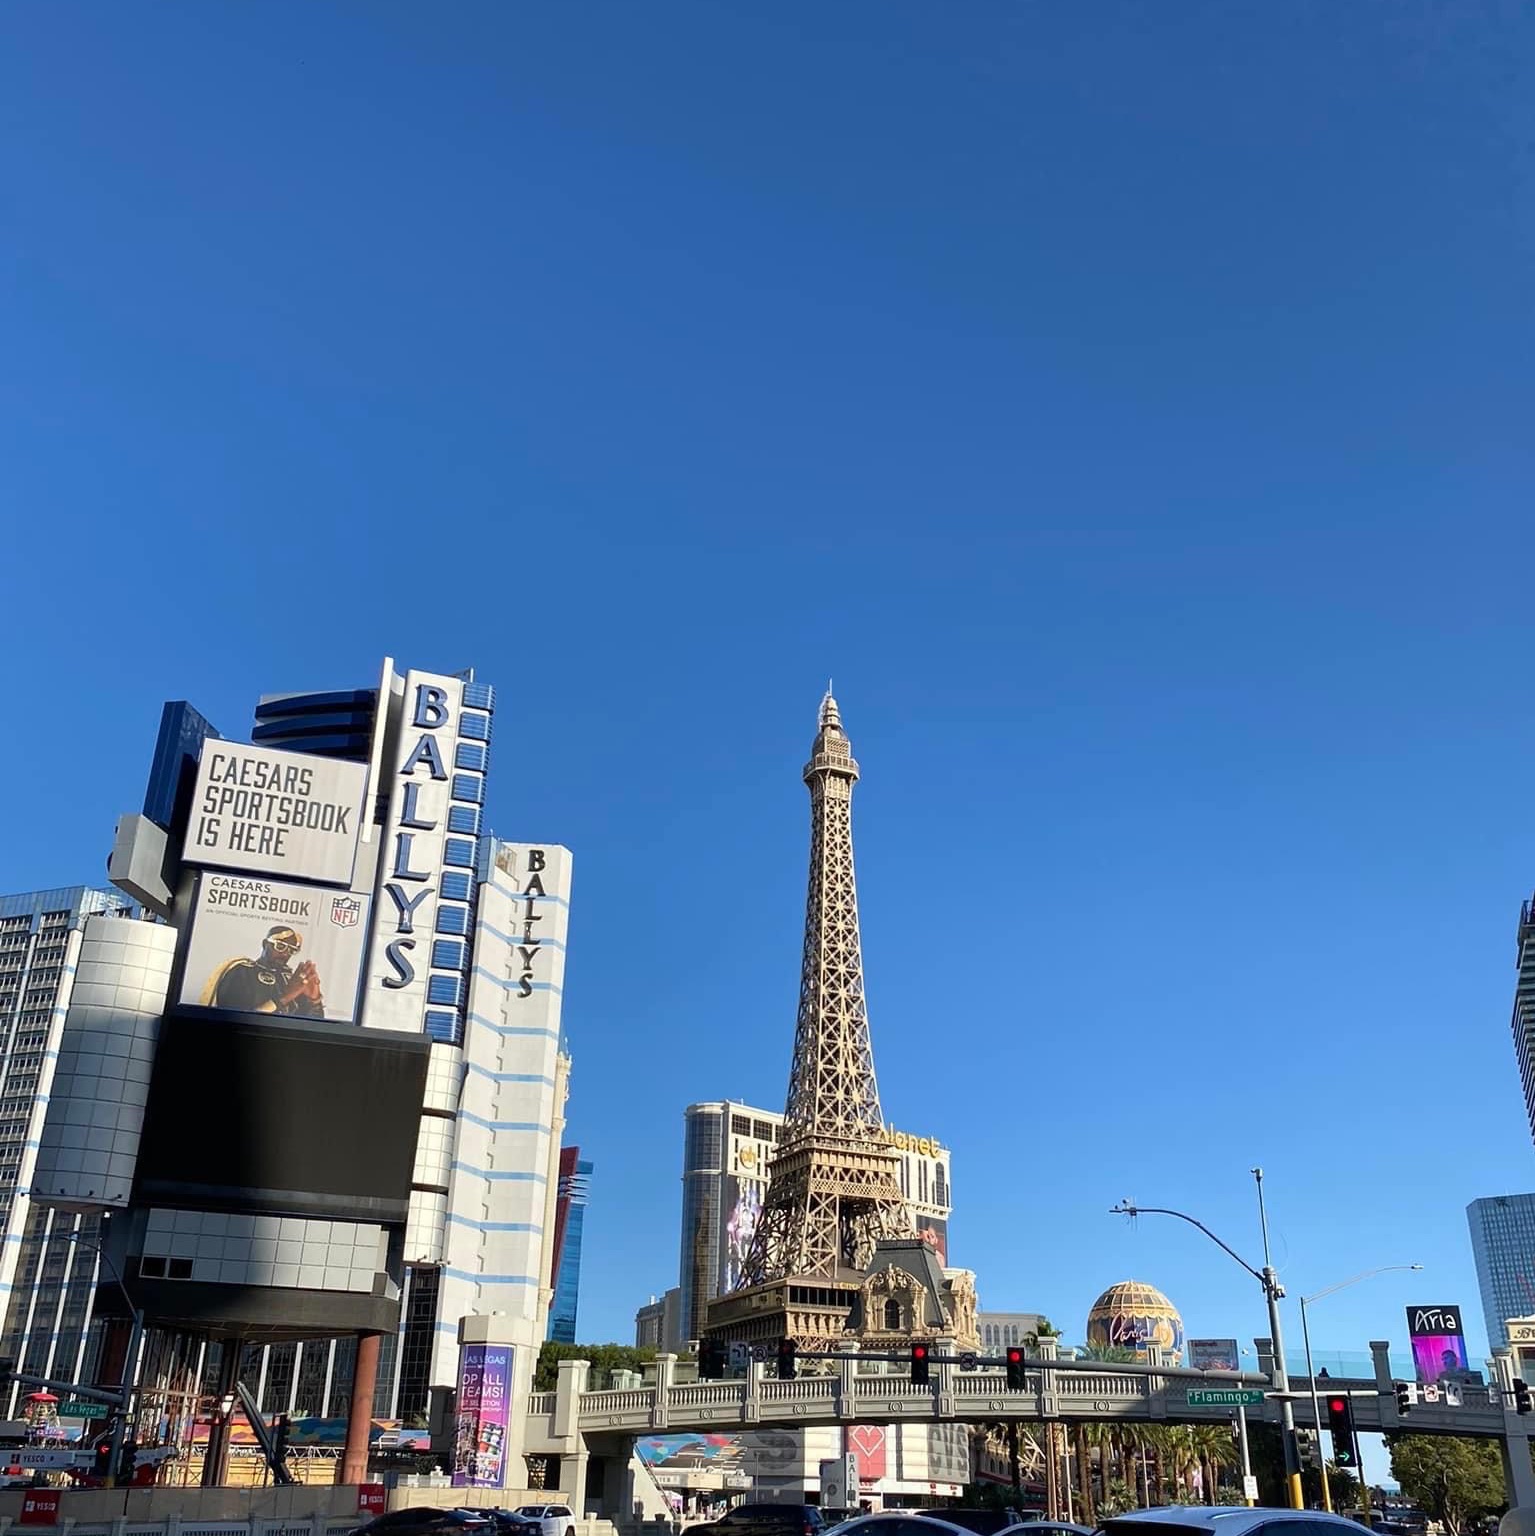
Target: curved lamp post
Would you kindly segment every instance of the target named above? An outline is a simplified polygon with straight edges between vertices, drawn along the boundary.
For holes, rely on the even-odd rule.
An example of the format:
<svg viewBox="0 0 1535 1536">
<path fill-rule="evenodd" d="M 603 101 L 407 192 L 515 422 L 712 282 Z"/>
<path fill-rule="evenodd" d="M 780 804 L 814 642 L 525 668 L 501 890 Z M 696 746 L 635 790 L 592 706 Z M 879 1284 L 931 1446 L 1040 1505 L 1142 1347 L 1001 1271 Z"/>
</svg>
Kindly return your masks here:
<svg viewBox="0 0 1535 1536">
<path fill-rule="evenodd" d="M 1320 1445 L 1321 1421 L 1320 1404 L 1312 1358 L 1307 1317 L 1307 1307 L 1318 1300 L 1379 1274 L 1396 1271 L 1421 1270 L 1423 1265 L 1414 1263 L 1379 1266 L 1324 1288 L 1308 1296 L 1301 1296 L 1299 1300 L 1307 1373 L 1309 1381 L 1315 1427 L 1318 1438 L 1318 1448 L 1324 1508 L 1330 1513 L 1333 1509 L 1325 1456 L 1321 1456 Z M 1358 1471 L 1367 1511 L 1369 1498 L 1368 1487 L 1361 1464 Z"/>
</svg>

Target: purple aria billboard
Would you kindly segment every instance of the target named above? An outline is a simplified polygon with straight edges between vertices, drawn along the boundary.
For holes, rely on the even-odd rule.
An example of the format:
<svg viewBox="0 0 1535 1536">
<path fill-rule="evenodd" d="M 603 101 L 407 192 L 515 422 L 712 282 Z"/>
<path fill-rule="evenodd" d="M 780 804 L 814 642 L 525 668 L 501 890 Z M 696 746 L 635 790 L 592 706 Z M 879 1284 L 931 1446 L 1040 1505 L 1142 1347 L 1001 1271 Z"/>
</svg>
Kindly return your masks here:
<svg viewBox="0 0 1535 1536">
<path fill-rule="evenodd" d="M 505 1446 L 509 1417 L 512 1380 L 512 1348 L 501 1345 L 469 1345 L 462 1348 L 457 1399 L 455 1441 L 452 1483 L 454 1487 L 500 1487 L 504 1486 Z"/>
<path fill-rule="evenodd" d="M 1446 1379 L 1461 1380 L 1468 1372 L 1468 1361 L 1461 1310 L 1454 1305 L 1410 1306 L 1406 1309 L 1416 1376 L 1419 1383 L 1432 1384 Z"/>
</svg>

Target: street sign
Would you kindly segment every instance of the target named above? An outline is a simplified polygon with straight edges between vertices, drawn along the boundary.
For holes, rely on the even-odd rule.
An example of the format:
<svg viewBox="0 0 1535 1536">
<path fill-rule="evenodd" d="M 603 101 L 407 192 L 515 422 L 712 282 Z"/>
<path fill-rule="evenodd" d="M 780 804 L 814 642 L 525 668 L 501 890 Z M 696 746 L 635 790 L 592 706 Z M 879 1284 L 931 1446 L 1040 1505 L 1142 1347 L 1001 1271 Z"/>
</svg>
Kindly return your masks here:
<svg viewBox="0 0 1535 1536">
<path fill-rule="evenodd" d="M 1255 1475 L 1247 1474 L 1243 1476 L 1244 1498 L 1255 1504 L 1259 1496 L 1259 1490 L 1258 1481 Z"/>
<path fill-rule="evenodd" d="M 1261 1389 L 1224 1388 L 1220 1389 L 1190 1389 L 1187 1394 L 1187 1401 L 1190 1406 L 1215 1407 L 1257 1406 L 1263 1403 L 1265 1395 Z"/>
<path fill-rule="evenodd" d="M 59 1405 L 58 1414 L 60 1418 L 84 1420 L 106 1418 L 111 1411 L 106 1405 L 77 1399 L 66 1399 Z"/>
<path fill-rule="evenodd" d="M 978 1369 L 978 1356 L 973 1352 L 963 1352 L 959 1357 L 959 1368 L 963 1371 L 974 1371 Z"/>
</svg>

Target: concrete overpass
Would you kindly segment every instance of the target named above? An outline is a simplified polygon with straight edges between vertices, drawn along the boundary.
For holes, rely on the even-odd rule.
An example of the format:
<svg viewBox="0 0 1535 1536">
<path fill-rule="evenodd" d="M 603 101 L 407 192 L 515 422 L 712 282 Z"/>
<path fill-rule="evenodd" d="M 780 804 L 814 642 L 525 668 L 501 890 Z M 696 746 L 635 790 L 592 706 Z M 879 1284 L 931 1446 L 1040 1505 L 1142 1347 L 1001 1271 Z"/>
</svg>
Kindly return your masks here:
<svg viewBox="0 0 1535 1536">
<path fill-rule="evenodd" d="M 678 1383 L 675 1357 L 661 1356 L 655 1384 L 589 1392 L 586 1361 L 562 1360 L 557 1391 L 532 1395 L 528 1404 L 527 1450 L 561 1457 L 561 1486 L 574 1497 L 585 1488 L 592 1457 L 608 1465 L 602 1481 L 604 1508 L 628 1509 L 625 1474 L 634 1440 L 644 1435 L 920 1421 L 995 1422 L 1143 1421 L 1188 1424 L 1230 1423 L 1234 1408 L 1190 1403 L 1191 1390 L 1271 1384 L 1263 1377 L 1182 1371 L 1030 1361 L 1022 1390 L 1009 1390 L 1001 1368 L 933 1364 L 930 1385 L 914 1386 L 905 1371 L 891 1375 L 867 1360 L 839 1359 L 834 1373 L 783 1381 L 767 1377 L 759 1361 L 739 1380 Z M 1529 1439 L 1535 1420 L 1517 1415 L 1498 1387 L 1466 1385 L 1457 1389 L 1458 1402 L 1419 1403 L 1405 1417 L 1398 1412 L 1385 1341 L 1371 1344 L 1375 1375 L 1367 1379 L 1330 1378 L 1317 1384 L 1322 1394 L 1350 1393 L 1356 1425 L 1363 1432 L 1397 1431 L 1490 1438 L 1501 1441 L 1510 1504 L 1535 1505 Z M 1316 1428 L 1307 1380 L 1291 1378 L 1291 1394 L 1297 1427 Z M 1247 1410 L 1249 1422 L 1280 1423 L 1280 1400 L 1271 1396 Z"/>
</svg>

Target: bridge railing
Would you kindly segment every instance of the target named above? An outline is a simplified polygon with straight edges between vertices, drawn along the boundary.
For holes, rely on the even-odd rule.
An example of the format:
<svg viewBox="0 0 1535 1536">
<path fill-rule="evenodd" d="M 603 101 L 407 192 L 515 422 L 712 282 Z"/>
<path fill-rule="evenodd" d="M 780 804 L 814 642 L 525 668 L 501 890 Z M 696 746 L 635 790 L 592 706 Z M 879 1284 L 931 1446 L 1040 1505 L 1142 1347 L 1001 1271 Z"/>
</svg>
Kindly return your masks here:
<svg viewBox="0 0 1535 1536">
<path fill-rule="evenodd" d="M 789 1380 L 767 1379 L 759 1383 L 758 1394 L 762 1402 L 815 1401 L 835 1392 L 837 1384 L 835 1378 L 825 1377 L 806 1377 Z"/>
<path fill-rule="evenodd" d="M 612 1414 L 650 1408 L 655 1396 L 654 1388 L 636 1388 L 583 1393 L 581 1399 L 581 1410 L 583 1414 Z"/>
<path fill-rule="evenodd" d="M 668 1406 L 679 1409 L 683 1408 L 739 1404 L 743 1396 L 743 1384 L 739 1381 L 710 1381 L 673 1386 L 667 1396 Z M 781 1386 L 797 1385 L 792 1382 L 773 1384 Z"/>
</svg>

